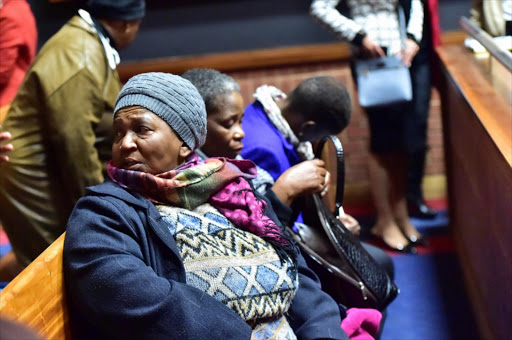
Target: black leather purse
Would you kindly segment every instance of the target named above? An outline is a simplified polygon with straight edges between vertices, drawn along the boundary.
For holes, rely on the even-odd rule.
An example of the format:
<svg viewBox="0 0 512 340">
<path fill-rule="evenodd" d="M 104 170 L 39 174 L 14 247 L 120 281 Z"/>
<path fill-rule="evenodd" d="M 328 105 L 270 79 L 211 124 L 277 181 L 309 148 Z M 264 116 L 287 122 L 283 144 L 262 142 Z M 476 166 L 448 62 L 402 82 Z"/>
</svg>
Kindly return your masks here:
<svg viewBox="0 0 512 340">
<path fill-rule="evenodd" d="M 345 173 L 343 150 L 341 143 L 335 135 L 323 138 L 316 150 L 316 157 L 320 158 L 322 150 L 326 142 L 330 140 L 334 145 L 337 157 L 337 175 L 336 208 L 335 213 L 331 212 L 319 194 L 304 197 L 294 209 L 299 208 L 303 213 L 304 224 L 297 223 L 297 232 L 290 231 L 301 249 L 308 264 L 320 278 L 323 290 L 330 294 L 336 301 L 348 307 L 371 308 L 382 310 L 393 301 L 400 291 L 392 281 L 385 270 L 381 268 L 362 246 L 358 237 L 352 234 L 335 215 L 342 205 Z"/>
</svg>

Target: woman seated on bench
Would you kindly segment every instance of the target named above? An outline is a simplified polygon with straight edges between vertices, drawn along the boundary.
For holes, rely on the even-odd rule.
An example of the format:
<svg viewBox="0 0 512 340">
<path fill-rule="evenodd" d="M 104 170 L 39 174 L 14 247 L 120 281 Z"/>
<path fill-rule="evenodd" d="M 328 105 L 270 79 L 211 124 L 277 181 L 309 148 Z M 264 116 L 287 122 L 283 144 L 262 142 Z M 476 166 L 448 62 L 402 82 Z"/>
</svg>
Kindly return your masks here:
<svg viewBox="0 0 512 340">
<path fill-rule="evenodd" d="M 321 291 L 317 276 L 307 268 L 303 258 L 263 197 L 252 190 L 248 182 L 256 174 L 253 162 L 218 158 L 200 161 L 194 151 L 203 145 L 206 137 L 206 112 L 202 98 L 190 82 L 175 75 L 160 73 L 148 73 L 135 76 L 126 83 L 116 101 L 113 126 L 116 137 L 112 149 L 113 157 L 108 167 L 110 180 L 88 189 L 86 196 L 79 200 L 69 220 L 64 248 L 64 272 L 73 335 L 77 338 L 255 339 L 265 339 L 272 335 L 280 339 L 349 339 L 340 327 L 341 321 L 339 307 L 328 295 Z"/>
</svg>

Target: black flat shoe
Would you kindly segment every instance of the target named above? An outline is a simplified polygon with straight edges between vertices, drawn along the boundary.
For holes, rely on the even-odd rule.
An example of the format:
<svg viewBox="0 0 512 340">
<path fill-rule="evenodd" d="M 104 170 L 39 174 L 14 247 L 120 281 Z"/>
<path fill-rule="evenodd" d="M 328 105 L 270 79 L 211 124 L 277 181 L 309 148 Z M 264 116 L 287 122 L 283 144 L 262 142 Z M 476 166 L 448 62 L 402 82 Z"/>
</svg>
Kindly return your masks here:
<svg viewBox="0 0 512 340">
<path fill-rule="evenodd" d="M 417 246 L 428 246 L 429 244 L 428 240 L 422 236 L 416 237 L 418 236 L 406 236 L 410 242 L 410 244 Z"/>
<path fill-rule="evenodd" d="M 385 245 L 386 243 L 387 248 L 392 250 L 404 253 L 412 254 L 416 254 L 417 252 L 417 250 L 413 243 L 408 243 L 405 247 L 401 244 L 399 244 L 397 248 L 394 248 L 389 245 L 384 241 L 383 242 Z"/>
<path fill-rule="evenodd" d="M 412 254 L 416 254 L 417 250 L 413 243 L 408 243 L 408 244 L 404 246 L 403 244 L 398 244 L 396 248 L 387 243 L 383 238 L 374 234 L 371 234 L 371 239 L 375 240 L 378 246 L 379 246 L 388 250 L 404 253 Z"/>
<path fill-rule="evenodd" d="M 437 212 L 432 209 L 425 204 L 425 202 L 421 201 L 408 201 L 407 206 L 408 204 L 408 210 L 409 216 L 418 218 L 423 219 L 433 219 L 437 216 Z"/>
</svg>

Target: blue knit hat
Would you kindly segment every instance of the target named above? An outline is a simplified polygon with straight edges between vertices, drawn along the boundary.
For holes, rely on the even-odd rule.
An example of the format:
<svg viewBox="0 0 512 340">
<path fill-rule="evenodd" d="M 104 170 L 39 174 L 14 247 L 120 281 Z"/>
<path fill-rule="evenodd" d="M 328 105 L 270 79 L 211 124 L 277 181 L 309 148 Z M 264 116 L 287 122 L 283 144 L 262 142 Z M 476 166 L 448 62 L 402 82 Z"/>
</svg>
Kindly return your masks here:
<svg viewBox="0 0 512 340">
<path fill-rule="evenodd" d="M 129 21 L 131 20 L 142 19 L 145 15 L 145 0 L 85 0 L 85 7 L 90 14 L 94 17 L 104 19 Z"/>
<path fill-rule="evenodd" d="M 132 106 L 140 106 L 149 110 L 164 120 L 181 139 L 185 142 L 187 146 L 193 150 L 199 148 L 204 144 L 206 136 L 206 113 L 204 101 L 195 87 L 187 80 L 179 76 L 168 73 L 164 73 L 152 72 L 139 74 L 131 78 L 122 88 L 117 98 L 114 111 L 114 117 L 121 108 Z"/>
</svg>

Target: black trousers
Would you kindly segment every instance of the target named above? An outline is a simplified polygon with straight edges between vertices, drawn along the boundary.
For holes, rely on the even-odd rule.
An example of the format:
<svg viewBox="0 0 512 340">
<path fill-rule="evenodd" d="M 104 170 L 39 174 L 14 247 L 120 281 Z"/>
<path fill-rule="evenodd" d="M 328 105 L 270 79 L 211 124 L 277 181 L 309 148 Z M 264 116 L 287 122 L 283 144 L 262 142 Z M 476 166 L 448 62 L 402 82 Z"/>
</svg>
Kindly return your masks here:
<svg viewBox="0 0 512 340">
<path fill-rule="evenodd" d="M 413 99 L 407 114 L 408 116 L 406 131 L 408 135 L 406 139 L 411 143 L 408 149 L 414 151 L 408 153 L 407 188 L 407 198 L 411 201 L 423 201 L 423 195 L 421 186 L 425 168 L 426 156 L 428 149 L 428 139 L 427 132 L 430 107 L 432 81 L 430 61 L 432 52 L 430 34 L 428 33 L 430 29 L 429 25 L 424 25 L 425 36 L 420 45 L 420 49 L 411 66 L 411 79 L 413 90 Z"/>
</svg>

